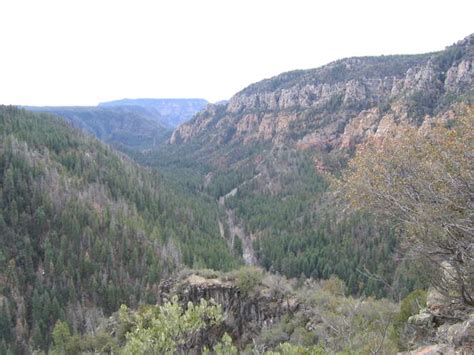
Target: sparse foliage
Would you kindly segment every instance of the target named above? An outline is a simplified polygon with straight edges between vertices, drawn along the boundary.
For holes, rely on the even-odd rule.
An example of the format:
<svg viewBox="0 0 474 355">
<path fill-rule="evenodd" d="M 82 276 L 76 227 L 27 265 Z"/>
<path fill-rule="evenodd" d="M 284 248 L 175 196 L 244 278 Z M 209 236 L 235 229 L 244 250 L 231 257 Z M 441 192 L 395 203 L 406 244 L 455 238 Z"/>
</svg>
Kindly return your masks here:
<svg viewBox="0 0 474 355">
<path fill-rule="evenodd" d="M 438 271 L 431 279 L 432 284 L 446 295 L 467 304 L 474 305 L 474 129 L 474 113 L 472 108 L 448 127 L 444 124 L 437 125 L 431 129 L 419 130 L 412 127 L 401 127 L 393 135 L 381 141 L 374 140 L 360 148 L 344 177 L 342 190 L 355 208 L 362 208 L 401 222 L 409 249 L 415 257 L 424 259 Z"/>
<path fill-rule="evenodd" d="M 403 338 L 404 334 L 404 330 L 407 321 L 410 316 L 417 314 L 420 310 L 426 306 L 426 302 L 427 292 L 419 289 L 412 292 L 404 298 L 401 302 L 400 306 L 400 310 L 395 316 L 393 322 L 393 328 L 391 334 L 391 336 L 398 345 L 400 350 L 406 350 L 406 345 L 407 341 Z"/>
</svg>

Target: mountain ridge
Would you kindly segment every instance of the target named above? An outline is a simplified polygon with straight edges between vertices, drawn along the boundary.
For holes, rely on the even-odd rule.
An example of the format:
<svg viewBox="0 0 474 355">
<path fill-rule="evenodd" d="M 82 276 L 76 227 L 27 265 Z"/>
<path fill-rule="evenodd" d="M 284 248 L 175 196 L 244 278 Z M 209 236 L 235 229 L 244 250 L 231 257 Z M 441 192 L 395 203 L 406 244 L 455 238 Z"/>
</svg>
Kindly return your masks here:
<svg viewBox="0 0 474 355">
<path fill-rule="evenodd" d="M 271 141 L 275 143 L 294 144 L 300 148 L 317 148 L 328 149 L 352 146 L 364 137 L 352 136 L 350 123 L 368 121 L 361 136 L 366 136 L 380 125 L 403 123 L 420 124 L 426 115 L 434 115 L 446 110 L 456 98 L 465 95 L 467 100 L 473 100 L 473 81 L 474 35 L 471 35 L 444 50 L 425 54 L 372 57 L 355 57 L 338 60 L 316 69 L 291 71 L 250 85 L 233 96 L 225 108 L 210 105 L 206 110 L 199 113 L 190 121 L 177 128 L 168 141 L 172 144 L 181 144 L 207 134 L 205 140 L 212 144 L 222 145 L 237 140 L 245 144 L 252 141 Z"/>
<path fill-rule="evenodd" d="M 45 106 L 41 107 L 25 106 L 25 108 L 31 111 L 55 114 L 65 119 L 74 126 L 90 133 L 105 142 L 113 145 L 125 151 L 150 149 L 167 140 L 176 126 L 189 119 L 208 104 L 206 100 L 200 99 L 125 99 L 101 103 L 97 106 Z"/>
<path fill-rule="evenodd" d="M 195 113 L 205 108 L 209 103 L 207 100 L 199 98 L 145 98 L 133 99 L 125 98 L 123 99 L 98 103 L 98 107 L 136 106 L 155 111 L 160 117 L 160 121 L 171 127 L 175 128 L 180 124 L 187 121 L 193 117 Z"/>
</svg>

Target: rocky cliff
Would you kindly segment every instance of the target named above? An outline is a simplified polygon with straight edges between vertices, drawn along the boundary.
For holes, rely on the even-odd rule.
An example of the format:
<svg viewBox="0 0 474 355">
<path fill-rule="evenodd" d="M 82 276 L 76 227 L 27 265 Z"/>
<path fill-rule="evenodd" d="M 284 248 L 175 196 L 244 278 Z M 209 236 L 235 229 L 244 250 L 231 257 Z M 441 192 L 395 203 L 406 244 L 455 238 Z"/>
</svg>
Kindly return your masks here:
<svg viewBox="0 0 474 355">
<path fill-rule="evenodd" d="M 229 102 L 221 105 L 210 105 L 191 120 L 177 128 L 170 139 L 170 144 L 182 144 L 201 138 L 206 144 L 219 145 L 235 142 L 247 143 L 261 141 L 295 146 L 299 149 L 315 148 L 328 151 L 337 148 L 349 148 L 371 135 L 382 135 L 393 125 L 402 122 L 420 125 L 429 117 L 448 111 L 453 102 L 472 100 L 474 91 L 474 34 L 440 52 L 416 55 L 409 55 L 351 58 L 339 60 L 317 69 L 289 72 L 251 85 L 231 98 Z"/>
<path fill-rule="evenodd" d="M 302 323 L 307 331 L 322 336 L 321 342 L 327 342 L 328 333 L 320 334 L 321 329 L 341 326 L 334 314 L 327 313 L 330 305 L 314 304 L 314 295 L 322 296 L 320 286 L 311 283 L 299 290 L 299 295 L 288 283 L 279 277 L 268 275 L 250 292 L 246 292 L 240 288 L 236 279 L 228 275 L 202 275 L 198 272 L 176 279 L 169 279 L 162 282 L 159 288 L 160 304 L 167 301 L 176 294 L 182 304 L 199 303 L 201 299 L 211 300 L 221 305 L 225 316 L 223 324 L 203 335 L 203 344 L 212 344 L 226 332 L 234 339 L 240 348 L 262 340 L 261 335 L 266 332 L 277 334 L 276 329 L 289 319 Z M 433 289 L 429 289 L 426 306 L 418 314 L 411 316 L 405 326 L 403 338 L 406 347 L 413 350 L 403 353 L 408 355 L 431 354 L 470 354 L 474 352 L 474 308 L 463 305 L 456 304 Z M 344 299 L 343 305 L 339 304 L 341 308 L 348 308 L 352 312 L 360 312 L 361 322 L 365 321 L 366 311 L 375 312 L 378 305 L 366 300 Z M 340 295 L 326 295 L 334 298 L 330 301 L 336 304 L 341 301 Z M 393 305 L 380 300 L 389 311 Z M 355 326 L 351 325 L 346 331 L 354 331 Z M 304 299 L 303 294 L 311 297 Z M 390 318 L 383 320 L 390 322 Z"/>
<path fill-rule="evenodd" d="M 222 326 L 207 336 L 218 340 L 225 331 L 234 339 L 238 339 L 240 345 L 247 344 L 264 329 L 268 328 L 275 324 L 285 315 L 289 315 L 298 310 L 300 305 L 296 299 L 261 284 L 257 292 L 245 292 L 236 284 L 235 280 L 230 280 L 217 277 L 204 277 L 197 274 L 192 274 L 180 280 L 172 279 L 161 282 L 159 290 L 159 301 L 163 302 L 169 300 L 173 295 L 177 295 L 183 304 L 190 302 L 197 304 L 201 299 L 212 300 L 221 305 L 225 316 L 225 320 Z M 208 343 L 212 343 L 212 339 L 209 339 Z"/>
</svg>

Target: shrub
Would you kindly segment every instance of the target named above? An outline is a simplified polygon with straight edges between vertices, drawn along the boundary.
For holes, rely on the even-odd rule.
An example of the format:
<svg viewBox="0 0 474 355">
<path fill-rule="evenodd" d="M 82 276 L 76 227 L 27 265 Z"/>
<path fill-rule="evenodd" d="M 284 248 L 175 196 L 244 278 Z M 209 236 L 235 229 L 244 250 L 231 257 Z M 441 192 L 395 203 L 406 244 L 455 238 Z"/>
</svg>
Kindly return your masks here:
<svg viewBox="0 0 474 355">
<path fill-rule="evenodd" d="M 422 308 L 426 307 L 427 291 L 418 289 L 412 292 L 405 297 L 401 302 L 400 307 L 400 311 L 395 315 L 393 323 L 393 329 L 391 335 L 392 339 L 396 342 L 400 350 L 405 350 L 405 342 L 402 338 L 404 329 L 407 321 L 409 317 L 418 313 Z"/>
<path fill-rule="evenodd" d="M 344 296 L 346 292 L 346 286 L 343 280 L 339 279 L 336 275 L 332 275 L 328 280 L 324 281 L 323 288 L 323 290 L 337 296 Z"/>
<path fill-rule="evenodd" d="M 236 283 L 239 288 L 243 294 L 248 294 L 255 291 L 256 286 L 260 285 L 262 281 L 263 277 L 263 273 L 261 269 L 256 267 L 250 266 L 246 266 L 236 271 Z"/>
</svg>

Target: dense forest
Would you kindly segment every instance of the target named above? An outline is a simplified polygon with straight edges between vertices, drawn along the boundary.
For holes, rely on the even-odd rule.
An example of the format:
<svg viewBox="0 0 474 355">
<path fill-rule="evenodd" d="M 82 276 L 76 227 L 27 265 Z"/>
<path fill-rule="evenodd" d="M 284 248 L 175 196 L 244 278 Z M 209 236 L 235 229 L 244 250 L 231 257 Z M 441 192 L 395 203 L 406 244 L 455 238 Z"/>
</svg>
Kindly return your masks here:
<svg viewBox="0 0 474 355">
<path fill-rule="evenodd" d="M 346 282 L 351 294 L 358 295 L 363 294 L 370 295 L 399 297 L 410 291 L 416 281 L 405 272 L 405 280 L 397 280 L 400 284 L 396 291 L 401 294 L 392 294 L 385 284 L 370 277 L 367 272 L 378 275 L 391 283 L 401 275 L 396 275 L 397 263 L 392 259 L 398 245 L 393 228 L 389 224 L 377 222 L 370 214 L 346 215 L 340 211 L 344 208 L 332 198 L 327 177 L 315 171 L 308 156 L 297 152 L 287 151 L 272 159 L 266 168 L 274 177 L 279 170 L 275 191 L 267 191 L 256 181 L 243 185 L 234 196 L 226 200 L 226 206 L 234 210 L 250 233 L 255 236 L 254 245 L 260 264 L 268 270 L 279 272 L 289 277 L 308 277 L 328 279 L 331 275 L 336 275 Z M 274 163 L 285 167 L 275 167 Z"/>
<path fill-rule="evenodd" d="M 2 342 L 15 351 L 25 351 L 30 344 L 34 348 L 47 349 L 51 340 L 50 332 L 57 319 L 67 321 L 76 332 L 92 327 L 96 316 L 116 311 L 122 303 L 134 306 L 144 302 L 155 303 L 154 289 L 161 279 L 181 264 L 227 270 L 240 263 L 228 250 L 225 243 L 219 236 L 217 221 L 218 211 L 210 201 L 169 188 L 157 174 L 142 168 L 99 142 L 70 127 L 64 122 L 47 114 L 35 114 L 12 107 L 0 107 L 1 148 L 0 153 L 0 178 L 1 194 L 0 235 L 2 247 L 0 252 L 1 284 L 1 308 L 0 314 Z"/>
<path fill-rule="evenodd" d="M 201 191 L 211 196 L 215 201 L 236 189 L 236 194 L 225 198 L 225 209 L 234 212 L 252 241 L 254 251 L 259 264 L 269 271 L 278 272 L 288 277 L 303 277 L 328 278 L 335 274 L 346 283 L 351 294 L 358 295 L 374 295 L 380 297 L 391 297 L 398 300 L 415 288 L 425 286 L 427 282 L 396 255 L 404 252 L 396 235 L 395 225 L 366 213 L 344 213 L 345 205 L 334 198 L 334 190 L 331 186 L 332 175 L 316 171 L 311 154 L 290 148 L 273 148 L 263 145 L 249 145 L 242 147 L 230 145 L 223 149 L 206 151 L 204 157 L 212 156 L 213 161 L 219 153 L 230 161 L 236 161 L 236 165 L 215 168 L 203 158 L 194 157 L 194 143 L 182 146 L 169 146 L 147 154 L 134 154 L 135 158 L 142 163 L 156 167 L 168 178 L 180 184 L 190 191 Z M 228 240 L 239 240 L 231 235 L 225 227 L 225 235 Z M 226 227 L 226 221 L 221 212 L 221 221 Z"/>
<path fill-rule="evenodd" d="M 221 215 L 216 199 L 234 186 L 254 175 L 253 169 L 217 175 L 214 182 L 203 190 L 192 175 L 173 178 L 178 173 L 164 168 L 164 176 L 138 166 L 132 161 L 50 115 L 32 113 L 11 107 L 1 107 L 2 150 L 1 161 L 2 210 L 1 223 L 2 250 L 0 260 L 5 271 L 2 286 L 2 305 L 1 314 L 3 346 L 15 352 L 31 348 L 48 349 L 52 340 L 52 331 L 57 321 L 67 322 L 74 333 L 91 331 L 102 317 L 117 311 L 121 303 L 133 308 L 142 303 L 156 303 L 156 288 L 160 281 L 182 265 L 198 268 L 229 270 L 241 264 L 241 253 L 231 250 L 219 235 L 217 222 Z M 396 243 L 393 232 L 389 227 L 374 228 L 373 218 L 362 214 L 339 221 L 329 208 L 317 208 L 329 183 L 311 168 L 305 155 L 294 153 L 287 160 L 299 173 L 298 181 L 290 174 L 280 176 L 283 185 L 288 187 L 275 196 L 259 196 L 252 193 L 253 184 L 244 185 L 238 194 L 226 201 L 226 206 L 235 210 L 250 232 L 263 231 L 254 246 L 259 261 L 265 268 L 292 277 L 328 278 L 335 273 L 348 284 L 347 293 L 401 297 L 413 288 L 413 281 L 398 280 L 397 294 L 391 293 L 384 283 L 371 277 L 370 273 L 377 273 L 391 281 L 394 277 L 392 256 Z"/>
</svg>

